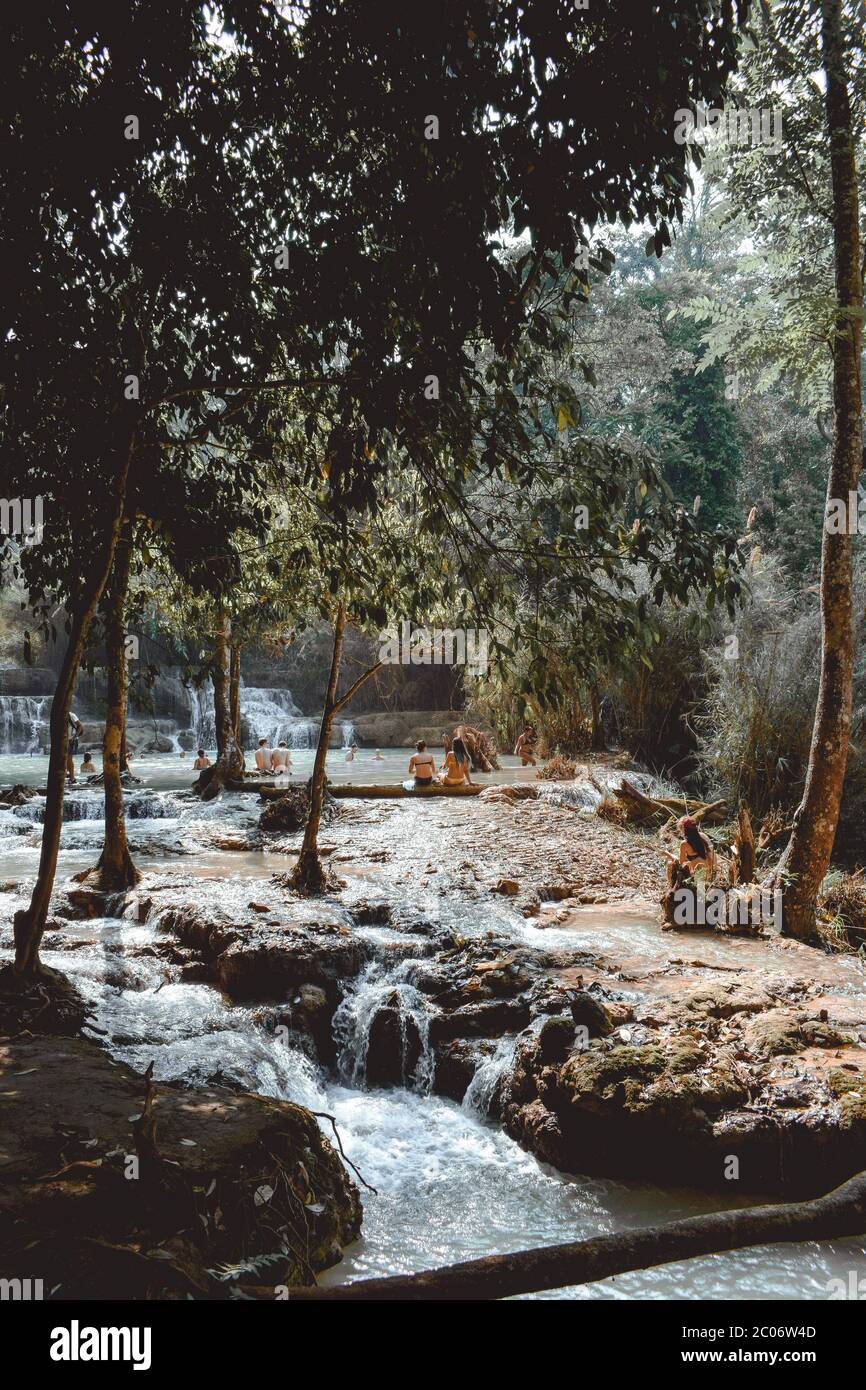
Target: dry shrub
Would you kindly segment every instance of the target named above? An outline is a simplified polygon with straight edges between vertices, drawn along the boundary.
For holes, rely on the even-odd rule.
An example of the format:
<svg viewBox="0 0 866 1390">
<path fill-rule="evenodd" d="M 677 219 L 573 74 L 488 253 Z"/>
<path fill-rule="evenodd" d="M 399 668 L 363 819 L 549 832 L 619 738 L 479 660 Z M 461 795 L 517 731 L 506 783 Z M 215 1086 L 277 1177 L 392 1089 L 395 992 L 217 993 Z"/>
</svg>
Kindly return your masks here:
<svg viewBox="0 0 866 1390">
<path fill-rule="evenodd" d="M 830 919 L 821 926 L 820 933 L 830 946 L 836 949 L 859 951 L 866 947 L 866 882 L 861 870 L 856 873 L 839 876 L 819 896 L 819 909 Z"/>
<path fill-rule="evenodd" d="M 536 777 L 543 780 L 574 780 L 577 774 L 577 765 L 575 761 L 566 757 L 557 750 L 536 773 Z"/>
<path fill-rule="evenodd" d="M 625 808 L 621 802 L 611 797 L 606 797 L 598 804 L 596 815 L 607 821 L 619 825 L 625 825 L 628 819 Z"/>
</svg>

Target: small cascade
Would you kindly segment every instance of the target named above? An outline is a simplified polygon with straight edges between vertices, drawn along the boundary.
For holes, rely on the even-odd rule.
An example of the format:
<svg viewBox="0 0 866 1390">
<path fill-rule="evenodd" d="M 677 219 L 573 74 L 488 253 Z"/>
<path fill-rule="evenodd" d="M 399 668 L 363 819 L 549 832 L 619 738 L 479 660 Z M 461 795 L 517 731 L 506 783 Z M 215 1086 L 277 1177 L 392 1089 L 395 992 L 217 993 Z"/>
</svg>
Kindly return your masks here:
<svg viewBox="0 0 866 1390">
<path fill-rule="evenodd" d="M 337 1044 L 339 1071 L 349 1085 L 373 1087 L 400 1086 L 426 1093 L 432 1085 L 434 1064 L 429 1037 L 430 1017 L 424 995 L 400 976 L 406 967 L 404 962 L 395 974 L 386 975 L 378 963 L 368 967 L 356 990 L 345 999 L 334 1015 L 334 1038 Z"/>
<path fill-rule="evenodd" d="M 11 754 L 41 751 L 42 742 L 40 732 L 46 735 L 43 741 L 47 742 L 47 729 L 52 697 L 48 695 L 41 696 L 19 695 L 0 695 L 0 754 Z"/>
<path fill-rule="evenodd" d="M 500 1039 L 493 1053 L 483 1061 L 476 1071 L 464 1095 L 462 1103 L 463 1108 L 484 1118 L 489 1116 L 494 1105 L 499 1099 L 501 1083 L 512 1067 L 518 1038 L 514 1036 L 505 1036 Z"/>
<path fill-rule="evenodd" d="M 125 816 L 129 820 L 144 820 L 176 818 L 180 813 L 172 798 L 144 790 L 140 792 L 127 793 L 124 799 Z M 104 798 L 101 788 L 93 791 L 67 792 L 63 804 L 63 822 L 78 821 L 102 821 L 104 817 Z M 43 797 L 38 797 L 10 810 L 17 819 L 36 824 L 43 824 L 45 813 L 45 801 Z"/>
<path fill-rule="evenodd" d="M 612 789 L 620 785 L 623 775 L 620 771 L 606 771 L 596 768 L 593 773 L 593 783 L 581 776 L 570 782 L 553 782 L 541 781 L 538 787 L 538 799 L 559 806 L 566 806 L 579 810 L 595 811 L 603 799 L 605 793 L 612 794 Z M 648 795 L 669 793 L 652 774 L 629 772 L 624 775 L 639 790 Z"/>
<path fill-rule="evenodd" d="M 344 720 L 341 727 L 342 743 L 342 747 L 346 749 L 350 748 L 355 741 L 355 723 L 351 720 Z"/>
</svg>

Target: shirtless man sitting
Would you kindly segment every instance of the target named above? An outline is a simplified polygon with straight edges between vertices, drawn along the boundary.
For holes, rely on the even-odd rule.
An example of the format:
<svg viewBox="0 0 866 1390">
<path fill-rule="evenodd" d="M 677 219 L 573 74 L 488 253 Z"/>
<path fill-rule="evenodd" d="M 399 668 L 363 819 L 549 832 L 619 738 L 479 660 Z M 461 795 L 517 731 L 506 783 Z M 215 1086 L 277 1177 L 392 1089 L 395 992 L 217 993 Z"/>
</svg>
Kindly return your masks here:
<svg viewBox="0 0 866 1390">
<path fill-rule="evenodd" d="M 291 753 L 285 741 L 281 741 L 278 746 L 272 751 L 271 758 L 271 769 L 277 775 L 289 775 L 291 771 Z"/>
<path fill-rule="evenodd" d="M 208 767 L 211 765 L 210 760 L 207 756 L 204 748 L 199 748 L 197 751 L 197 757 L 193 765 L 194 770 L 200 770 Z"/>
<path fill-rule="evenodd" d="M 261 772 L 270 773 L 272 769 L 273 750 L 269 747 L 267 738 L 260 738 L 258 742 L 258 747 L 255 753 L 255 760 L 257 768 Z"/>
</svg>

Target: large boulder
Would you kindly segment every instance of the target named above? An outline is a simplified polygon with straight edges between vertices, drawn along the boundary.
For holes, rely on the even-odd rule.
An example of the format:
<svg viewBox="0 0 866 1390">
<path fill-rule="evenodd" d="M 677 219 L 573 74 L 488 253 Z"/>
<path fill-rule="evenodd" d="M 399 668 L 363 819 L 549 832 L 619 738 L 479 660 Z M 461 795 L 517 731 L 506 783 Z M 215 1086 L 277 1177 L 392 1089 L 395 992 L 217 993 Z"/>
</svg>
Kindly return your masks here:
<svg viewBox="0 0 866 1390">
<path fill-rule="evenodd" d="M 64 1299 L 220 1299 L 241 1285 L 250 1296 L 273 1300 L 282 1289 L 315 1283 L 315 1274 L 335 1263 L 361 1230 L 361 1207 L 356 1186 L 308 1110 L 287 1102 L 216 1086 L 198 1090 L 158 1083 L 151 1098 L 153 1125 L 144 1113 L 146 1081 L 83 1038 L 27 1037 L 0 1040 L 0 1083 L 4 1092 L 3 1184 L 0 1190 L 0 1278 L 37 1279 Z"/>
</svg>

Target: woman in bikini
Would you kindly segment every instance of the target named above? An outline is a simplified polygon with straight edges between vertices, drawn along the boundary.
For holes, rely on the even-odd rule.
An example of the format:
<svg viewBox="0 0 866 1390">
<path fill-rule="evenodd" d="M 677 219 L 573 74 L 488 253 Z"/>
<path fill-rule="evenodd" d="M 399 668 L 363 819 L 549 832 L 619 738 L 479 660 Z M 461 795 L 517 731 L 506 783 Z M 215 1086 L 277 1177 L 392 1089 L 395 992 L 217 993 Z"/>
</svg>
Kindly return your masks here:
<svg viewBox="0 0 866 1390">
<path fill-rule="evenodd" d="M 432 782 L 436 771 L 434 759 L 427 749 L 425 741 L 417 741 L 416 746 L 416 753 L 410 758 L 409 767 L 410 776 L 414 776 L 415 786 L 429 786 Z"/>
<path fill-rule="evenodd" d="M 696 821 L 690 816 L 684 816 L 676 823 L 682 837 L 678 857 L 665 850 L 661 851 L 669 861 L 668 874 L 669 883 L 672 879 L 675 865 L 679 864 L 694 881 L 711 882 L 714 869 L 714 849 L 710 841 L 699 829 Z"/>
<path fill-rule="evenodd" d="M 444 786 L 473 785 L 470 775 L 470 762 L 467 750 L 462 738 L 455 736 L 451 749 L 446 755 L 446 759 L 440 774 L 440 780 Z"/>
</svg>

